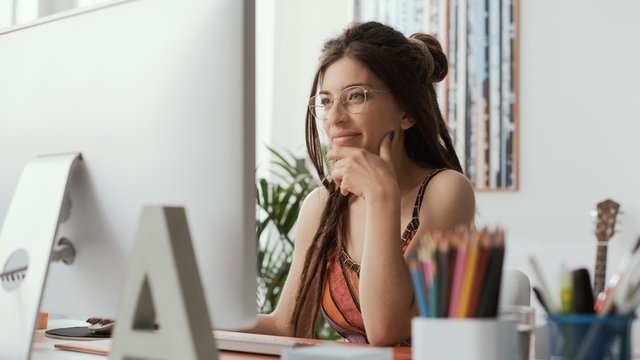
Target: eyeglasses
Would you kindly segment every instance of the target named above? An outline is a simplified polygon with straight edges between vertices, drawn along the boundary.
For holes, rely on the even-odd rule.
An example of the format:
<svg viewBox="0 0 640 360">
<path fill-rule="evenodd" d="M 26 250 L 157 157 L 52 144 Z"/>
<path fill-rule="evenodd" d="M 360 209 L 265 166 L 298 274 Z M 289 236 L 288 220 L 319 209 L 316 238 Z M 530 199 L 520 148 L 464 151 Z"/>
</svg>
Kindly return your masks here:
<svg viewBox="0 0 640 360">
<path fill-rule="evenodd" d="M 364 108 L 367 101 L 368 93 L 378 92 L 385 93 L 388 91 L 381 90 L 367 89 L 362 86 L 352 86 L 344 89 L 339 97 L 335 98 L 327 94 L 321 94 L 313 96 L 309 99 L 308 107 L 315 118 L 319 120 L 325 120 L 327 117 L 335 102 L 335 99 L 338 99 L 340 102 L 348 112 L 353 114 L 360 113 Z"/>
</svg>

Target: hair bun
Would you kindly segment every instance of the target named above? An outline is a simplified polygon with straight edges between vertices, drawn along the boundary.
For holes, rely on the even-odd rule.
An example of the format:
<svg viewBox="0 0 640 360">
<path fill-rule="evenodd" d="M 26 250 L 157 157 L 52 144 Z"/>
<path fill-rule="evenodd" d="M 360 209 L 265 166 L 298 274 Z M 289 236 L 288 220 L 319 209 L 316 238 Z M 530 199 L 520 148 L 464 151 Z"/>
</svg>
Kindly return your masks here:
<svg viewBox="0 0 640 360">
<path fill-rule="evenodd" d="M 442 47 L 438 40 L 432 35 L 421 33 L 416 33 L 410 36 L 410 39 L 420 42 L 425 45 L 433 61 L 433 70 L 430 75 L 428 75 L 430 82 L 435 83 L 442 81 L 446 76 L 448 72 L 448 60 L 442 49 Z"/>
</svg>

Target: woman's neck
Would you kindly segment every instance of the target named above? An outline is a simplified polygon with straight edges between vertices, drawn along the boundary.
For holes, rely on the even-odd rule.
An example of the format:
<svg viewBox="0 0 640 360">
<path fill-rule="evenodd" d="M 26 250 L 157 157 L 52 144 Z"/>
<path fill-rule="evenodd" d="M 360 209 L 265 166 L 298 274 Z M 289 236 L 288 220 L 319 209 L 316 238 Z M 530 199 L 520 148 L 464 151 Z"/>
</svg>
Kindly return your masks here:
<svg viewBox="0 0 640 360">
<path fill-rule="evenodd" d="M 400 194 L 403 195 L 413 190 L 421 184 L 425 177 L 435 169 L 434 167 L 422 165 L 417 163 L 405 155 L 401 160 L 395 163 L 394 167 L 398 183 Z"/>
</svg>

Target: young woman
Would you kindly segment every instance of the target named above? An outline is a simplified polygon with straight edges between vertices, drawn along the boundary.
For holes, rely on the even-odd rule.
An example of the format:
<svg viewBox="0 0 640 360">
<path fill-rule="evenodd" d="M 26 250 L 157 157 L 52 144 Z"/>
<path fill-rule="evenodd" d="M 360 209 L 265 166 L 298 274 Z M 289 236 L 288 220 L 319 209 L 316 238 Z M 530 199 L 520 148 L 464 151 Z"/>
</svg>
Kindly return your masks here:
<svg viewBox="0 0 640 360">
<path fill-rule="evenodd" d="M 374 21 L 350 26 L 338 37 L 326 42 L 312 88 L 306 120 L 306 148 L 323 184 L 306 198 L 299 215 L 292 266 L 277 307 L 271 314 L 260 316 L 253 332 L 311 338 L 317 316 L 323 316 L 335 330 L 349 340 L 385 346 L 406 343 L 410 336 L 410 319 L 418 313 L 404 253 L 416 245 L 412 240 L 424 230 L 447 229 L 474 222 L 475 200 L 471 184 L 464 175 L 437 103 L 434 85 L 446 76 L 448 69 L 447 60 L 437 39 L 425 34 L 415 34 L 409 38 L 389 27 Z M 318 135 L 318 124 L 329 140 L 330 150 L 324 155 Z"/>
</svg>

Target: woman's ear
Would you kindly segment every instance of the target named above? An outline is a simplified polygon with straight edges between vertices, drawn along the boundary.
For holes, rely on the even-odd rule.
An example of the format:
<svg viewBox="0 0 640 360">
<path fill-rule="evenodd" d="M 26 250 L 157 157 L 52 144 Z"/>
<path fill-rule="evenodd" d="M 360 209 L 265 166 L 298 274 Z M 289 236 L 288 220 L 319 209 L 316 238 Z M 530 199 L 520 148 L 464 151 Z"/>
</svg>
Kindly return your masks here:
<svg viewBox="0 0 640 360">
<path fill-rule="evenodd" d="M 406 114 L 404 114 L 401 120 L 400 125 L 401 129 L 406 130 L 410 128 L 415 125 L 415 120 L 411 117 L 410 117 Z"/>
</svg>

